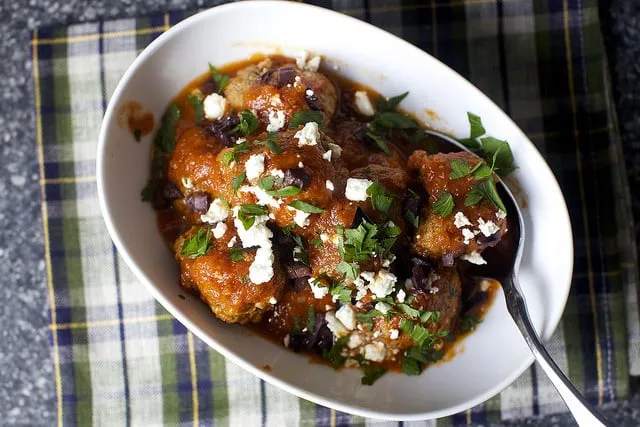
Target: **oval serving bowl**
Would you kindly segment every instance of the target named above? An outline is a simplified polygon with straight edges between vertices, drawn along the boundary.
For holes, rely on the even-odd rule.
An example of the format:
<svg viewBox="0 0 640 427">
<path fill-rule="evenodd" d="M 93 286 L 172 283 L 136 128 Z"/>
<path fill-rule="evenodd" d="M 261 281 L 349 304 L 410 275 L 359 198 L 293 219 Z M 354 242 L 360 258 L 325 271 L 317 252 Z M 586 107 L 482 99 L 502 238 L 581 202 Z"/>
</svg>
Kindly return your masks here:
<svg viewBox="0 0 640 427">
<path fill-rule="evenodd" d="M 97 170 L 99 196 L 103 216 L 112 239 L 130 269 L 164 307 L 196 335 L 233 362 L 282 389 L 320 404 L 367 417 L 403 420 L 435 418 L 453 414 L 483 402 L 513 382 L 534 360 L 507 312 L 501 291 L 479 328 L 461 342 L 458 353 L 452 360 L 432 366 L 416 377 L 388 373 L 373 386 L 360 386 L 361 371 L 346 369 L 336 372 L 328 366 L 309 363 L 307 356 L 296 354 L 239 326 L 226 324 L 214 318 L 207 306 L 191 295 L 179 299 L 178 269 L 157 228 L 155 214 L 150 205 L 140 200 L 140 191 L 147 181 L 152 137 L 146 136 L 139 145 L 133 142 L 132 134 L 117 124 L 117 109 L 128 100 L 138 101 L 159 120 L 167 104 L 190 81 L 207 70 L 208 62 L 220 66 L 258 53 L 280 53 L 294 57 L 303 49 L 320 55 L 341 74 L 388 96 L 411 91 L 401 107 L 432 127 L 460 137 L 468 136 L 467 110 L 481 116 L 489 134 L 510 142 L 518 168 L 514 175 L 528 204 L 524 212 L 528 240 L 519 274 L 535 326 L 544 338 L 549 338 L 561 318 L 570 285 L 573 257 L 572 237 L 566 205 L 555 178 L 533 144 L 505 114 L 474 86 L 431 56 L 395 36 L 353 18 L 317 7 L 287 2 L 242 2 L 216 7 L 181 22 L 150 44 L 138 57 L 123 76 L 108 105 L 99 139 Z M 308 31 L 309 23 L 331 31 Z"/>
</svg>

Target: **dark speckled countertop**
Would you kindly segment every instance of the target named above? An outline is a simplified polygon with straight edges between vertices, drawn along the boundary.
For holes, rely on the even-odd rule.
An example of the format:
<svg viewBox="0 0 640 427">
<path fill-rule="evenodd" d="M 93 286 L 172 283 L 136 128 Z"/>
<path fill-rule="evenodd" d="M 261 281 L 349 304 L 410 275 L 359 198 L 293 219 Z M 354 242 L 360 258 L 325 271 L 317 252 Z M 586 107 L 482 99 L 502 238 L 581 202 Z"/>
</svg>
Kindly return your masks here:
<svg viewBox="0 0 640 427">
<path fill-rule="evenodd" d="M 47 323 L 47 291 L 45 274 L 38 174 L 35 144 L 35 125 L 28 30 L 36 27 L 129 16 L 138 16 L 168 10 L 206 8 L 211 2 L 196 0 L 169 1 L 163 0 L 73 0 L 66 2 L 47 0 L 11 1 L 5 0 L 0 3 L 0 15 L 3 19 L 0 43 L 0 133 L 1 137 L 0 184 L 0 299 L 0 418 L 0 425 L 51 425 L 55 422 L 54 387 Z M 608 0 L 601 2 L 601 13 L 611 68 L 633 200 L 635 218 L 640 220 L 640 66 L 640 2 L 636 0 Z M 637 385 L 632 384 L 633 395 L 627 402 L 620 402 L 605 409 L 605 413 L 616 426 L 640 426 L 640 393 Z M 574 421 L 567 415 L 548 417 L 542 420 L 523 420 L 510 425 L 572 425 Z"/>
</svg>

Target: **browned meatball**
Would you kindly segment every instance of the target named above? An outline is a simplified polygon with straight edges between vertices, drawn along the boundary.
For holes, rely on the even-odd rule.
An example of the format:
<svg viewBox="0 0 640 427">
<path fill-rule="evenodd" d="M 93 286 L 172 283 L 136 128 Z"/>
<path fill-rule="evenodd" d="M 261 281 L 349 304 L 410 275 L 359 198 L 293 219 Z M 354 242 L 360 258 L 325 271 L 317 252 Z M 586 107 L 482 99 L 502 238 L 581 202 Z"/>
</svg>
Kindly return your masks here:
<svg viewBox="0 0 640 427">
<path fill-rule="evenodd" d="M 435 258 L 463 256 L 471 262 L 481 263 L 481 258 L 477 257 L 482 249 L 498 242 L 507 230 L 504 213 L 485 198 L 471 206 L 465 206 L 465 199 L 473 187 L 483 180 L 476 179 L 473 174 L 454 179 L 450 178 L 452 160 L 463 162 L 471 169 L 484 160 L 468 152 L 452 153 L 439 153 L 430 155 L 423 151 L 415 151 L 409 158 L 408 167 L 418 171 L 423 185 L 429 196 L 429 202 L 422 215 L 412 248 L 418 253 L 428 258 Z M 444 217 L 432 212 L 433 203 L 446 193 L 452 194 L 454 205 L 452 213 Z"/>
<path fill-rule="evenodd" d="M 438 312 L 437 318 L 437 322 L 430 323 L 429 328 L 432 332 L 439 331 L 453 331 L 460 313 L 461 307 L 462 286 L 460 278 L 456 269 L 439 266 L 431 272 L 428 278 L 429 287 L 426 289 L 413 289 L 409 291 L 409 295 L 415 295 L 413 306 L 422 310 Z"/>
<path fill-rule="evenodd" d="M 186 240 L 193 237 L 202 228 L 194 227 L 177 239 L 174 245 L 175 256 L 180 265 L 181 277 L 181 284 L 185 287 L 198 292 L 202 300 L 208 304 L 215 315 L 222 320 L 229 323 L 251 323 L 258 322 L 266 311 L 272 310 L 282 293 L 285 279 L 278 263 L 273 263 L 274 274 L 272 279 L 266 283 L 254 284 L 248 280 L 250 266 L 255 257 L 255 250 L 246 250 L 242 252 L 242 259 L 234 262 L 231 257 L 231 250 L 224 241 L 216 241 L 213 236 L 209 237 L 211 246 L 204 255 L 192 258 L 181 254 Z"/>
<path fill-rule="evenodd" d="M 317 72 L 299 70 L 295 64 L 283 58 L 269 57 L 255 65 L 251 65 L 239 71 L 231 80 L 223 92 L 231 108 L 240 111 L 247 109 L 255 112 L 260 120 L 266 127 L 270 122 L 270 116 L 276 117 L 279 110 L 285 113 L 285 127 L 296 113 L 303 110 L 318 109 L 323 113 L 326 122 L 330 121 L 335 112 L 337 103 L 337 92 L 335 86 L 323 75 Z"/>
</svg>

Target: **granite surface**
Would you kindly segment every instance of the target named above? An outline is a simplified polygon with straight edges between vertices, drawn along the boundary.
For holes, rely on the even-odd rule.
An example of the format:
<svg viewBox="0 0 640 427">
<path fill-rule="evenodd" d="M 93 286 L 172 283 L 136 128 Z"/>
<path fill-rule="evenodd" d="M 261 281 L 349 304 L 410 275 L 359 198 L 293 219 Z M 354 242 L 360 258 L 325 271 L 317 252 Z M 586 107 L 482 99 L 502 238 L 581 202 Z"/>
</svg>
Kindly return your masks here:
<svg viewBox="0 0 640 427">
<path fill-rule="evenodd" d="M 46 276 L 44 262 L 38 167 L 35 146 L 35 125 L 28 30 L 36 27 L 148 14 L 173 9 L 192 9 L 210 6 L 214 2 L 190 0 L 171 1 L 155 0 L 74 0 L 66 2 L 48 0 L 0 1 L 0 15 L 3 21 L 0 33 L 0 110 L 1 149 L 0 164 L 0 257 L 0 302 L 0 411 L 0 425 L 53 425 L 55 421 L 54 382 L 49 347 Z M 602 14 L 607 40 L 630 183 L 632 188 L 636 218 L 640 218 L 640 68 L 637 61 L 640 56 L 640 2 L 633 0 L 611 0 L 602 4 Z M 616 426 L 640 426 L 640 393 L 636 392 L 628 401 L 605 408 L 605 413 Z M 561 415 L 538 420 L 532 419 L 515 422 L 509 425 L 576 425 L 569 415 Z"/>
</svg>

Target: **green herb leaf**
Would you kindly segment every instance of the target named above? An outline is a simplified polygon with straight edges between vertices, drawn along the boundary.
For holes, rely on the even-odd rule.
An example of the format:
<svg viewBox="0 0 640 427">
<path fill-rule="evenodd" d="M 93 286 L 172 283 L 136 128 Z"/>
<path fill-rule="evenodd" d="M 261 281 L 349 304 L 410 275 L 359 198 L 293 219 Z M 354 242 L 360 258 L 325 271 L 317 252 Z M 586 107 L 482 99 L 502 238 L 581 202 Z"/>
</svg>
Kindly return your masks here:
<svg viewBox="0 0 640 427">
<path fill-rule="evenodd" d="M 464 177 L 470 174 L 471 170 L 465 161 L 457 160 L 452 160 L 450 163 L 451 171 L 449 175 L 449 179 L 452 180 Z"/>
<path fill-rule="evenodd" d="M 308 310 L 307 321 L 307 328 L 309 332 L 313 333 L 315 329 L 315 310 L 313 306 L 310 306 Z"/>
<path fill-rule="evenodd" d="M 418 325 L 415 325 L 413 330 L 411 333 L 411 338 L 415 341 L 418 346 L 422 346 L 426 339 L 430 337 L 430 333 L 427 329 L 422 326 Z"/>
<path fill-rule="evenodd" d="M 383 137 L 380 135 L 371 130 L 370 129 L 367 133 L 367 134 L 376 144 L 382 151 L 389 155 L 391 154 L 391 152 Z"/>
<path fill-rule="evenodd" d="M 241 283 L 244 284 L 248 282 L 249 280 L 249 276 L 250 275 L 246 274 L 241 278 Z"/>
<path fill-rule="evenodd" d="M 141 130 L 139 129 L 135 129 L 133 132 L 134 138 L 136 142 L 140 142 L 141 138 Z"/>
<path fill-rule="evenodd" d="M 482 144 L 483 156 L 487 163 L 491 162 L 493 165 L 492 169 L 494 169 L 498 175 L 503 176 L 507 175 L 515 170 L 513 155 L 509 145 L 506 141 L 501 140 L 491 137 L 484 137 L 479 140 Z"/>
<path fill-rule="evenodd" d="M 274 197 L 287 197 L 294 196 L 300 193 L 301 191 L 302 190 L 298 187 L 294 186 L 286 186 L 286 187 L 276 190 L 270 190 L 266 193 Z"/>
<path fill-rule="evenodd" d="M 314 238 L 309 241 L 310 244 L 317 248 L 321 248 L 323 247 L 323 243 L 321 239 Z"/>
<path fill-rule="evenodd" d="M 413 229 L 418 229 L 419 227 L 419 217 L 409 210 L 405 210 L 404 215 L 405 220 L 415 228 Z"/>
<path fill-rule="evenodd" d="M 154 192 L 155 192 L 156 188 L 156 181 L 152 179 L 148 179 L 147 183 L 143 189 L 142 189 L 140 194 L 141 198 L 142 201 L 146 201 L 147 202 L 152 200 Z"/>
<path fill-rule="evenodd" d="M 281 228 L 281 230 L 285 235 L 289 235 L 296 227 L 296 225 L 297 224 L 293 223 L 291 224 L 290 224 Z"/>
<path fill-rule="evenodd" d="M 472 172 L 475 179 L 479 180 L 487 178 L 491 176 L 493 172 L 493 168 L 489 168 L 484 162 L 479 162 Z"/>
<path fill-rule="evenodd" d="M 473 186 L 465 199 L 465 206 L 472 206 L 476 204 L 484 198 L 493 204 L 505 213 L 506 209 L 499 195 L 492 179 L 487 180 Z"/>
<path fill-rule="evenodd" d="M 449 192 L 443 192 L 439 194 L 438 199 L 434 202 L 432 206 L 433 212 L 442 217 L 446 217 L 452 214 L 454 206 L 454 202 L 453 197 Z"/>
<path fill-rule="evenodd" d="M 410 320 L 405 318 L 401 318 L 400 321 L 400 328 L 404 333 L 409 334 L 413 331 L 414 323 Z"/>
<path fill-rule="evenodd" d="M 237 161 L 238 157 L 237 155 L 241 153 L 245 153 L 249 152 L 249 145 L 247 141 L 237 144 L 236 144 L 233 149 L 229 150 L 223 155 L 222 162 L 228 166 L 232 161 Z"/>
<path fill-rule="evenodd" d="M 333 346 L 330 350 L 323 350 L 322 356 L 325 360 L 329 361 L 331 365 L 334 369 L 342 366 L 346 360 L 346 357 L 342 356 L 342 351 L 345 346 L 347 342 L 348 337 L 345 336 L 337 339 Z"/>
<path fill-rule="evenodd" d="M 374 367 L 371 365 L 364 365 L 364 375 L 361 379 L 361 385 L 372 385 L 381 377 L 387 372 L 387 368 L 378 367 Z"/>
<path fill-rule="evenodd" d="M 184 241 L 181 251 L 181 255 L 183 255 L 191 259 L 199 257 L 206 254 L 212 246 L 210 242 L 210 234 L 208 228 L 200 228 L 195 235 L 193 235 Z"/>
<path fill-rule="evenodd" d="M 254 133 L 259 127 L 259 120 L 250 110 L 245 110 L 240 113 L 240 123 L 236 127 L 232 129 L 231 133 L 239 132 L 245 135 L 250 135 Z"/>
<path fill-rule="evenodd" d="M 294 129 L 309 122 L 314 122 L 318 124 L 318 126 L 322 126 L 323 120 L 323 116 L 321 111 L 313 110 L 302 110 L 294 114 L 289 124 L 289 129 Z"/>
<path fill-rule="evenodd" d="M 470 129 L 470 138 L 476 138 L 481 136 L 485 134 L 486 132 L 485 128 L 483 127 L 482 122 L 480 117 L 470 112 L 467 113 Z"/>
<path fill-rule="evenodd" d="M 421 367 L 418 361 L 412 358 L 405 356 L 402 362 L 402 369 L 404 374 L 411 376 L 415 376 L 420 375 L 421 371 Z"/>
<path fill-rule="evenodd" d="M 275 181 L 275 177 L 273 176 L 267 176 L 265 177 L 260 179 L 257 183 L 258 187 L 266 191 L 268 191 L 272 189 L 274 185 Z"/>
<path fill-rule="evenodd" d="M 266 141 L 254 141 L 253 143 L 256 145 L 262 145 L 267 147 L 274 154 L 278 154 L 282 153 L 282 148 L 278 145 L 277 140 L 277 132 L 269 132 L 268 137 Z"/>
<path fill-rule="evenodd" d="M 466 333 L 475 330 L 477 324 L 481 323 L 481 319 L 475 315 L 466 314 L 461 317 L 459 327 L 459 333 Z"/>
<path fill-rule="evenodd" d="M 377 317 L 383 317 L 384 315 L 383 313 L 375 309 L 373 309 L 365 313 L 356 313 L 357 321 L 360 323 L 370 328 L 373 324 L 373 319 Z"/>
<path fill-rule="evenodd" d="M 223 92 L 224 88 L 228 85 L 230 78 L 226 75 L 221 73 L 211 64 L 209 64 L 209 71 L 211 76 L 216 83 L 217 87 L 217 93 L 219 94 Z"/>
<path fill-rule="evenodd" d="M 180 118 L 181 113 L 177 104 L 171 103 L 164 113 L 161 119 L 160 127 L 154 139 L 154 145 L 161 151 L 165 153 L 170 153 L 174 151 L 175 147 L 175 130 Z"/>
<path fill-rule="evenodd" d="M 410 92 L 405 92 L 405 93 L 392 97 L 388 99 L 382 96 L 379 97 L 377 101 L 377 111 L 381 113 L 395 111 L 400 103 Z"/>
<path fill-rule="evenodd" d="M 230 255 L 231 261 L 235 263 L 235 262 L 242 261 L 244 258 L 244 251 L 242 248 L 238 247 L 232 247 L 230 251 Z"/>
<path fill-rule="evenodd" d="M 302 211 L 306 213 L 317 214 L 325 212 L 325 210 L 317 207 L 301 200 L 294 200 L 287 205 L 290 206 L 294 208 Z"/>
<path fill-rule="evenodd" d="M 343 284 L 345 283 L 341 281 L 333 282 L 329 292 L 333 296 L 337 297 L 338 300 L 344 303 L 351 303 L 351 296 L 353 289 L 348 287 Z"/>
<path fill-rule="evenodd" d="M 420 314 L 419 310 L 413 308 L 407 304 L 405 303 L 400 303 L 402 304 L 398 304 L 398 306 L 402 312 L 406 314 L 412 318 L 415 319 L 419 318 Z"/>
<path fill-rule="evenodd" d="M 411 347 L 405 352 L 405 357 L 411 358 L 423 363 L 425 363 L 430 362 L 428 358 L 422 350 L 418 347 Z"/>
<path fill-rule="evenodd" d="M 418 123 L 412 118 L 404 114 L 397 112 L 382 112 L 377 116 L 376 121 L 376 125 L 382 126 L 390 129 L 394 128 L 401 129 L 418 129 L 419 127 Z"/>
<path fill-rule="evenodd" d="M 246 231 L 251 228 L 255 222 L 255 217 L 258 216 L 267 215 L 268 211 L 267 207 L 254 204 L 241 204 L 238 213 L 238 218 L 242 223 Z"/>
<path fill-rule="evenodd" d="M 393 197 L 390 193 L 386 192 L 385 188 L 376 180 L 366 189 L 366 194 L 370 196 L 372 204 L 375 210 L 385 213 L 387 213 L 393 201 Z"/>
<path fill-rule="evenodd" d="M 341 261 L 336 267 L 336 271 L 340 272 L 346 275 L 347 278 L 354 279 L 358 278 L 360 272 L 359 267 L 357 264 L 345 262 L 346 261 Z"/>
<path fill-rule="evenodd" d="M 241 174 L 237 176 L 232 179 L 232 187 L 234 191 L 235 194 L 237 191 L 245 180 L 246 178 L 246 174 L 247 173 L 243 172 Z"/>
<path fill-rule="evenodd" d="M 203 98 L 199 91 L 195 91 L 187 95 L 187 98 L 190 103 L 194 111 L 194 118 L 196 123 L 199 124 L 201 123 L 204 117 L 204 113 Z"/>
</svg>

